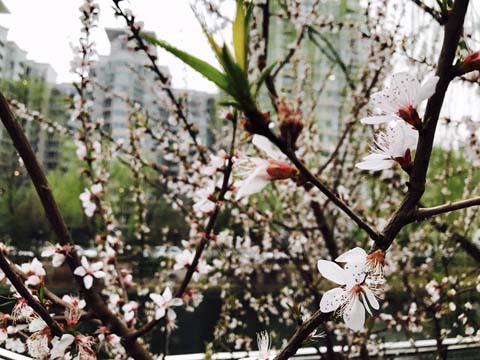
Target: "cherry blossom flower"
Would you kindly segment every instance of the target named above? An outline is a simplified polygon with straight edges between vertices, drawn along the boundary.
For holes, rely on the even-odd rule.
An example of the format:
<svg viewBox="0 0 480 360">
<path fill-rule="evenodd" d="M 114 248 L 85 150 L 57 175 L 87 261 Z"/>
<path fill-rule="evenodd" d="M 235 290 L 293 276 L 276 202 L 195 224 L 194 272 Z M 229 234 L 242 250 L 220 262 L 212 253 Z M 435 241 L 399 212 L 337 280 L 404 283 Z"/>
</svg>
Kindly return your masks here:
<svg viewBox="0 0 480 360">
<path fill-rule="evenodd" d="M 129 302 L 125 304 L 122 306 L 122 310 L 124 313 L 124 319 L 127 323 L 133 320 L 138 309 L 138 303 L 135 301 L 129 301 Z"/>
<path fill-rule="evenodd" d="M 271 341 L 269 333 L 266 331 L 261 332 L 257 333 L 257 343 L 259 352 L 258 357 L 261 360 L 266 360 L 270 358 L 270 353 Z"/>
<path fill-rule="evenodd" d="M 81 193 L 79 197 L 81 201 L 86 216 L 91 218 L 94 214 L 97 206 L 96 205 L 91 199 L 91 194 L 89 190 L 85 188 L 84 192 Z"/>
<path fill-rule="evenodd" d="M 74 335 L 68 334 L 63 334 L 61 338 L 55 337 L 52 340 L 52 348 L 50 354 L 50 358 L 53 359 L 64 359 L 65 353 L 66 355 L 67 350 L 71 345 L 75 339 Z"/>
<path fill-rule="evenodd" d="M 12 310 L 12 318 L 14 323 L 19 319 L 25 319 L 28 321 L 34 315 L 34 311 L 28 304 L 26 299 L 22 297 L 19 297 L 15 305 Z"/>
<path fill-rule="evenodd" d="M 48 355 L 50 350 L 49 347 L 49 342 L 50 330 L 45 322 L 39 316 L 29 322 L 28 330 L 33 334 L 29 337 L 28 337 L 26 342 L 29 355 L 36 359 L 41 359 Z"/>
<path fill-rule="evenodd" d="M 366 275 L 363 268 L 355 267 L 347 270 L 342 268 L 337 264 L 333 262 L 324 260 L 319 260 L 317 264 L 319 270 L 322 276 L 342 286 L 327 291 L 323 296 L 320 303 L 320 308 L 321 312 L 327 313 L 335 311 L 342 315 L 346 325 L 351 329 L 355 331 L 363 330 L 365 319 L 365 309 L 371 314 L 370 306 L 376 310 L 380 307 L 373 291 L 364 280 Z"/>
<path fill-rule="evenodd" d="M 168 320 L 173 322 L 176 318 L 176 314 L 171 307 L 183 305 L 183 300 L 180 298 L 173 298 L 171 291 L 168 286 L 164 291 L 162 295 L 154 293 L 149 294 L 149 296 L 154 302 L 156 306 L 155 317 L 156 320 L 163 318 L 166 314 Z"/>
<path fill-rule="evenodd" d="M 257 337 L 258 355 L 254 357 L 247 357 L 240 360 L 268 360 L 273 357 L 273 355 L 270 349 L 271 347 L 271 339 L 269 334 L 267 331 L 257 332 Z"/>
<path fill-rule="evenodd" d="M 285 162 L 287 157 L 273 146 L 273 145 L 266 137 L 258 135 L 254 135 L 251 142 L 259 149 L 263 151 L 270 159 L 266 159 L 255 157 L 244 157 L 235 161 L 234 166 L 236 173 L 242 179 L 235 182 L 234 186 L 236 189 L 236 198 L 237 200 L 243 197 L 247 197 L 262 190 L 270 181 L 288 179 L 296 172 L 295 168 Z"/>
<path fill-rule="evenodd" d="M 217 170 L 222 168 L 225 164 L 229 156 L 223 149 L 218 152 L 218 155 L 215 155 L 211 154 L 210 157 L 210 163 L 205 166 L 201 167 L 201 172 L 203 175 L 210 176 L 214 174 Z"/>
<path fill-rule="evenodd" d="M 385 256 L 385 252 L 382 250 L 377 250 L 368 255 L 364 249 L 357 247 L 346 252 L 335 259 L 336 262 L 341 263 L 346 263 L 345 270 L 348 270 L 352 267 L 357 267 L 365 272 L 369 277 L 373 277 L 377 281 L 382 281 L 384 274 L 383 268 L 384 264 Z"/>
<path fill-rule="evenodd" d="M 66 258 L 66 254 L 68 254 L 73 248 L 73 246 L 69 245 L 61 246 L 61 245 L 57 243 L 58 244 L 50 244 L 42 251 L 41 256 L 44 257 L 52 257 L 52 263 L 53 267 L 60 267 L 64 262 Z"/>
<path fill-rule="evenodd" d="M 72 326 L 78 323 L 82 313 L 82 309 L 85 308 L 86 304 L 85 300 L 72 296 L 68 295 L 64 295 L 61 299 L 70 305 L 65 308 L 64 316 L 65 315 L 66 322 L 68 326 Z"/>
<path fill-rule="evenodd" d="M 194 211 L 198 213 L 210 213 L 214 211 L 215 207 L 215 202 L 209 199 L 215 190 L 213 185 L 209 187 L 200 189 L 195 192 L 195 196 L 196 200 L 193 206 Z"/>
<path fill-rule="evenodd" d="M 180 270 L 185 268 L 189 268 L 193 261 L 196 253 L 185 249 L 174 258 L 176 262 L 173 269 L 176 270 Z M 197 282 L 200 274 L 207 274 L 211 270 L 211 266 L 207 264 L 205 260 L 199 260 L 196 268 L 194 274 L 193 272 L 192 279 Z"/>
<path fill-rule="evenodd" d="M 20 265 L 19 268 L 27 277 L 27 279 L 25 282 L 26 285 L 35 286 L 40 286 L 43 282 L 43 278 L 46 274 L 42 264 L 36 257 L 31 262 Z"/>
<path fill-rule="evenodd" d="M 83 278 L 84 285 L 86 289 L 90 289 L 92 287 L 94 278 L 104 278 L 106 275 L 106 273 L 99 269 L 102 269 L 104 265 L 101 261 L 90 264 L 84 255 L 81 259 L 81 265 L 75 269 L 74 274 Z"/>
<path fill-rule="evenodd" d="M 78 352 L 77 357 L 74 359 L 79 360 L 92 360 L 96 359 L 96 354 L 94 350 L 93 349 L 95 342 L 94 338 L 92 336 L 88 336 L 81 334 L 79 334 L 74 337 Z"/>
<path fill-rule="evenodd" d="M 401 72 L 392 75 L 389 87 L 371 96 L 371 100 L 374 106 L 380 111 L 380 115 L 363 118 L 361 122 L 365 124 L 374 124 L 387 123 L 393 120 L 397 120 L 402 119 L 417 129 L 421 124 L 421 120 L 418 114 L 418 107 L 422 102 L 430 97 L 435 93 L 435 89 L 439 79 L 436 75 L 428 78 L 421 84 L 414 76 L 407 72 Z"/>
<path fill-rule="evenodd" d="M 395 163 L 399 163 L 404 170 L 409 171 L 412 161 L 412 157 L 411 153 L 417 144 L 418 133 L 404 122 L 393 121 L 389 123 L 386 132 L 379 133 L 373 146 L 371 154 L 363 158 L 363 161 L 356 164 L 356 167 L 365 170 L 377 171 L 391 168 Z"/>
<path fill-rule="evenodd" d="M 12 351 L 12 352 L 19 353 L 24 353 L 26 349 L 25 346 L 25 345 L 20 339 L 16 338 L 8 338 L 5 343 L 5 348 Z"/>
</svg>

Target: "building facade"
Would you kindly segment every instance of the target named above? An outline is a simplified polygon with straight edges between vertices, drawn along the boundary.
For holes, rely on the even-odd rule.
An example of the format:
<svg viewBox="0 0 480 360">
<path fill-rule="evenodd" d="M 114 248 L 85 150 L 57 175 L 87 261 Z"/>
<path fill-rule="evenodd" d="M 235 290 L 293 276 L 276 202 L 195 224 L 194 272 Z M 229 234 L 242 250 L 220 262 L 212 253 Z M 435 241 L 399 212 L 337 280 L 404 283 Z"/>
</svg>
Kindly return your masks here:
<svg viewBox="0 0 480 360">
<path fill-rule="evenodd" d="M 98 85 L 94 87 L 92 112 L 94 117 L 103 119 L 104 129 L 110 132 L 114 140 L 129 139 L 129 122 L 130 106 L 124 99 L 128 99 L 139 105 L 148 115 L 150 125 L 154 130 L 160 123 L 168 121 L 170 114 L 170 102 L 166 94 L 161 88 L 154 72 L 144 66 L 150 62 L 143 52 L 136 52 L 129 49 L 125 40 L 126 29 L 106 29 L 107 35 L 110 42 L 111 50 L 108 55 L 99 57 L 92 70 Z M 174 90 L 174 94 L 183 101 L 185 111 L 190 121 L 197 123 L 200 133 L 201 143 L 206 144 L 211 143 L 211 134 L 208 129 L 214 115 L 214 96 L 203 92 L 188 90 Z M 142 140 L 142 149 L 151 153 L 155 153 L 155 144 L 146 134 Z M 170 73 L 167 67 L 161 66 L 160 71 L 170 80 Z"/>
</svg>

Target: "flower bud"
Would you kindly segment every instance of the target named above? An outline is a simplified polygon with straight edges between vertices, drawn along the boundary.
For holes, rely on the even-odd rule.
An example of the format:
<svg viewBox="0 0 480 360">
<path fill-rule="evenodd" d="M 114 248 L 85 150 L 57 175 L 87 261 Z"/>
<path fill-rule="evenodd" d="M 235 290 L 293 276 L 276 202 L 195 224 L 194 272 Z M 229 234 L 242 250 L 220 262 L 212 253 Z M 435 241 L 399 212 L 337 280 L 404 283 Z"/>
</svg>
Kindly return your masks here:
<svg viewBox="0 0 480 360">
<path fill-rule="evenodd" d="M 280 122 L 279 127 L 282 139 L 290 146 L 294 147 L 297 140 L 304 126 L 302 122 L 302 114 L 300 110 L 294 111 L 283 99 L 278 105 L 278 117 Z"/>
<path fill-rule="evenodd" d="M 269 160 L 269 165 L 266 170 L 268 175 L 269 175 L 271 180 L 280 180 L 287 179 L 291 177 L 295 171 L 295 170 L 291 165 L 274 160 Z"/>
<path fill-rule="evenodd" d="M 461 63 L 461 68 L 464 73 L 466 73 L 477 70 L 480 70 L 480 51 L 476 51 L 466 56 L 462 64 Z"/>
</svg>

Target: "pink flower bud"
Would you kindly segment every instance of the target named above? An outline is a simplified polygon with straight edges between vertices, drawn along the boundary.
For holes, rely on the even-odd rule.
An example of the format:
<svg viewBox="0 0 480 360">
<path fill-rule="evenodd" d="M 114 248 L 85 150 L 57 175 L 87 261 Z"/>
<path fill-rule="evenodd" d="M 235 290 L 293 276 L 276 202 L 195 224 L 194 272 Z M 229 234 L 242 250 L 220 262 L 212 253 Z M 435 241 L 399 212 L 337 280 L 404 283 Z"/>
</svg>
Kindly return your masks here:
<svg viewBox="0 0 480 360">
<path fill-rule="evenodd" d="M 466 73 L 477 70 L 480 70 L 480 51 L 475 51 L 477 52 L 470 53 L 464 60 L 461 67 L 464 72 Z"/>
</svg>

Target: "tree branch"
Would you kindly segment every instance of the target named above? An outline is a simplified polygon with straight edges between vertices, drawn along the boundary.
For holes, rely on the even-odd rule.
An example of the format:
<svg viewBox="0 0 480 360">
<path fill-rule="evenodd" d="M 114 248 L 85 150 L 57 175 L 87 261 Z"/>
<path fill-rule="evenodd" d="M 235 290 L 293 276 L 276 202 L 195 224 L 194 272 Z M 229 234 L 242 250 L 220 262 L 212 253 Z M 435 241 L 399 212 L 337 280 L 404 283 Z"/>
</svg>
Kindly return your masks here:
<svg viewBox="0 0 480 360">
<path fill-rule="evenodd" d="M 480 197 L 470 198 L 472 199 L 463 200 L 459 201 L 445 204 L 434 207 L 426 208 L 421 208 L 417 210 L 416 215 L 416 220 L 422 220 L 434 216 L 446 213 L 471 207 L 480 205 Z"/>
<path fill-rule="evenodd" d="M 42 318 L 52 331 L 54 335 L 61 336 L 63 333 L 58 323 L 52 318 L 47 310 L 43 306 L 40 302 L 35 299 L 31 293 L 26 287 L 21 279 L 17 275 L 11 267 L 10 264 L 5 257 L 1 251 L 0 254 L 0 267 L 5 274 L 5 275 L 14 287 L 21 297 L 25 299 L 30 307 Z"/>
<path fill-rule="evenodd" d="M 62 245 L 72 245 L 70 234 L 54 198 L 46 177 L 21 127 L 16 121 L 4 96 L 0 92 L 0 118 L 10 136 L 17 151 L 22 159 L 34 185 L 43 207 L 47 218 L 58 241 Z M 99 293 L 94 288 L 90 289 L 84 289 L 82 278 L 75 276 L 78 285 L 84 292 L 86 300 L 89 306 L 95 314 L 102 322 L 110 327 L 112 331 L 121 337 L 127 335 L 130 331 L 126 324 L 108 309 Z M 152 360 L 151 354 L 137 341 L 121 341 L 127 352 L 133 359 Z M 81 265 L 78 255 L 73 248 L 66 260 L 72 273 L 75 269 Z"/>
<path fill-rule="evenodd" d="M 408 193 L 405 197 L 400 207 L 394 214 L 387 225 L 382 232 L 380 240 L 375 243 L 381 249 L 386 250 L 394 240 L 397 235 L 404 226 L 415 221 L 416 208 L 425 190 L 426 176 L 429 165 L 436 129 L 440 113 L 448 87 L 452 79 L 453 69 L 453 62 L 455 57 L 456 51 L 463 29 L 464 18 L 469 4 L 469 0 L 456 0 L 444 29 L 444 38 L 441 51 L 438 60 L 438 66 L 436 74 L 439 78 L 435 93 L 428 101 L 423 122 L 423 127 L 419 132 L 419 138 L 414 162 L 411 173 Z"/>
<path fill-rule="evenodd" d="M 431 7 L 427 5 L 420 0 L 410 0 L 414 3 L 420 8 L 430 15 L 441 25 L 445 24 L 447 20 L 447 17 L 441 13 L 437 11 Z"/>
</svg>

